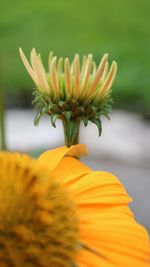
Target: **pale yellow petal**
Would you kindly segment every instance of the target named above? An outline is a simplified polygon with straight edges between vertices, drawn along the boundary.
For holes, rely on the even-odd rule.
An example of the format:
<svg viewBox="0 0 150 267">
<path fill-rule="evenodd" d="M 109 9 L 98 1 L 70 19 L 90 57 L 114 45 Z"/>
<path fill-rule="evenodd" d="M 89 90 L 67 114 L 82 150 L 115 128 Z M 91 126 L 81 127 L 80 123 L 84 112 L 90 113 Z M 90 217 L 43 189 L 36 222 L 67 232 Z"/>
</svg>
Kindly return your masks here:
<svg viewBox="0 0 150 267">
<path fill-rule="evenodd" d="M 80 64 L 79 55 L 77 55 L 79 54 L 75 55 L 74 64 L 74 93 L 77 98 L 79 96 L 80 78 Z"/>
<path fill-rule="evenodd" d="M 39 83 L 42 90 L 43 91 L 47 93 L 48 95 L 49 93 L 49 86 L 47 80 L 46 73 L 42 62 L 40 57 L 37 54 L 35 49 L 33 48 L 31 52 L 31 63 L 35 73 L 36 73 L 36 74 L 38 78 Z"/>
<path fill-rule="evenodd" d="M 72 89 L 71 76 L 70 63 L 68 57 L 67 59 L 66 57 L 64 66 L 65 72 L 65 80 L 66 92 L 67 98 L 70 98 L 72 93 Z"/>
<path fill-rule="evenodd" d="M 111 66 L 110 70 L 106 78 L 106 79 L 103 84 L 100 91 L 97 96 L 98 97 L 102 96 L 106 94 L 107 94 L 107 93 L 110 89 L 111 88 L 116 76 L 117 70 L 117 63 L 114 61 Z"/>
<path fill-rule="evenodd" d="M 109 68 L 109 64 L 110 63 L 106 62 L 103 74 L 101 78 L 101 81 L 104 81 L 106 79 L 108 72 Z"/>
<path fill-rule="evenodd" d="M 85 67 L 87 62 L 87 56 L 85 55 L 84 54 L 82 58 L 81 71 L 81 75 L 82 77 L 85 71 Z"/>
<path fill-rule="evenodd" d="M 63 58 L 61 56 L 58 60 L 57 69 L 58 74 L 62 74 L 63 68 L 62 69 L 63 62 Z"/>
<path fill-rule="evenodd" d="M 88 98 L 92 97 L 92 96 L 94 93 L 100 80 L 101 79 L 105 69 L 106 63 L 108 58 L 108 54 L 104 54 L 103 58 L 101 60 L 96 73 L 93 81 L 89 90 L 86 94 L 87 99 Z"/>
<path fill-rule="evenodd" d="M 86 62 L 85 69 L 83 75 L 82 83 L 81 88 L 81 96 L 84 95 L 86 87 L 88 83 L 92 67 L 92 55 L 88 55 L 87 61 Z"/>
<path fill-rule="evenodd" d="M 38 79 L 36 74 L 33 70 L 24 54 L 22 49 L 20 48 L 19 47 L 19 52 L 24 65 L 27 71 L 35 83 L 37 87 L 38 85 L 39 87 Z"/>
<path fill-rule="evenodd" d="M 54 93 L 56 98 L 59 97 L 60 92 L 59 91 L 59 86 L 57 74 L 56 69 L 56 65 L 57 57 L 53 57 L 51 62 L 50 71 L 50 77 Z"/>
<path fill-rule="evenodd" d="M 95 62 L 93 62 L 93 66 L 92 73 L 93 77 L 95 75 L 97 71 L 97 67 Z"/>
<path fill-rule="evenodd" d="M 48 58 L 48 62 L 49 72 L 50 73 L 51 66 L 51 62 L 53 58 L 53 54 L 52 50 L 49 54 Z"/>
</svg>

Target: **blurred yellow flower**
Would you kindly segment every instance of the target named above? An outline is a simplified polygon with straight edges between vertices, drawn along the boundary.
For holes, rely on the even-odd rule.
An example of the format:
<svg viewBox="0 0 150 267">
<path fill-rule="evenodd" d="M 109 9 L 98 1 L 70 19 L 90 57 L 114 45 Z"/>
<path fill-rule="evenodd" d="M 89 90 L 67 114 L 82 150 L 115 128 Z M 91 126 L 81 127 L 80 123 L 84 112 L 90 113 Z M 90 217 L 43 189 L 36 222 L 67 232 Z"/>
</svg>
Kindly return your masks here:
<svg viewBox="0 0 150 267">
<path fill-rule="evenodd" d="M 111 174 L 103 172 L 94 172 L 89 168 L 83 164 L 76 158 L 87 153 L 85 146 L 81 145 L 77 145 L 69 148 L 62 147 L 43 153 L 36 161 L 27 156 L 14 153 L 0 152 L 0 188 L 1 188 L 0 201 L 0 267 L 8 267 L 12 266 L 17 267 L 38 267 L 36 266 L 47 267 L 51 266 L 58 267 L 97 267 L 101 266 L 106 267 L 149 267 L 149 242 L 148 235 L 144 228 L 136 223 L 132 213 L 128 207 L 128 203 L 131 201 L 121 183 Z"/>
</svg>

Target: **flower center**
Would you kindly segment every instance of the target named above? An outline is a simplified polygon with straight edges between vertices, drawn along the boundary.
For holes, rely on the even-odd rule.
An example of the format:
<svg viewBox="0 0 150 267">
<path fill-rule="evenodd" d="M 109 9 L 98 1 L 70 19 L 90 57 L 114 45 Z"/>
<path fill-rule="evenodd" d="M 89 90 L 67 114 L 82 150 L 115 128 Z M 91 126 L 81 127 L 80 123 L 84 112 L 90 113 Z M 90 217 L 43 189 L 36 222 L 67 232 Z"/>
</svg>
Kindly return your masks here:
<svg viewBox="0 0 150 267">
<path fill-rule="evenodd" d="M 0 189 L 1 187 L 0 199 L 0 266 L 11 267 L 9 266 L 20 267 L 38 267 L 36 266 L 47 267 L 51 266 L 60 267 L 69 267 L 73 265 L 73 261 L 78 245 L 77 220 L 75 207 L 69 198 L 65 190 L 51 175 L 46 167 L 36 164 L 38 163 L 25 155 L 6 153 L 2 152 L 0 155 Z"/>
</svg>

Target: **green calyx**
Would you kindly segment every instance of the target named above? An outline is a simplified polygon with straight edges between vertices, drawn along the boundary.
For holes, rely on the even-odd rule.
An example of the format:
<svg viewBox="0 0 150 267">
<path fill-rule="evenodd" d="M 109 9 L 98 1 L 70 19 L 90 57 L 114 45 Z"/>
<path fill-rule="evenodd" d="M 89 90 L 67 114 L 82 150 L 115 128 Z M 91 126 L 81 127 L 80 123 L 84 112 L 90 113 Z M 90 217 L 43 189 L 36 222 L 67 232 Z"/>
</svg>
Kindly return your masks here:
<svg viewBox="0 0 150 267">
<path fill-rule="evenodd" d="M 101 118 L 102 115 L 109 119 L 109 114 L 111 110 L 111 106 L 112 100 L 110 94 L 105 97 L 98 102 L 91 100 L 82 100 L 73 98 L 66 100 L 59 99 L 57 100 L 53 100 L 48 96 L 44 93 L 37 90 L 33 91 L 35 98 L 32 103 L 36 105 L 39 110 L 34 120 L 34 124 L 37 125 L 39 124 L 41 118 L 46 114 L 50 116 L 51 122 L 54 128 L 56 125 L 56 120 L 61 119 L 63 123 L 64 128 L 65 142 L 65 146 L 69 147 L 74 144 L 78 144 L 78 139 L 80 122 L 83 121 L 85 127 L 87 126 L 89 121 L 97 125 L 100 137 L 102 131 Z"/>
</svg>

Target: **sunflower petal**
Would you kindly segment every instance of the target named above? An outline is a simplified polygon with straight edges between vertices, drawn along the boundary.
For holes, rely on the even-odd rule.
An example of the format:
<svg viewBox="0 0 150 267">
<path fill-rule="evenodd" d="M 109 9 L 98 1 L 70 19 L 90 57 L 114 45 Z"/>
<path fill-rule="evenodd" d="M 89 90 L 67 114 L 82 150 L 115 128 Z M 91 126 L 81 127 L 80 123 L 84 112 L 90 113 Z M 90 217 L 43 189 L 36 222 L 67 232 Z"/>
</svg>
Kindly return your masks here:
<svg viewBox="0 0 150 267">
<path fill-rule="evenodd" d="M 91 266 L 96 267 L 101 266 L 106 267 L 111 266 L 115 267 L 119 266 L 124 267 L 146 267 L 150 266 L 148 263 L 150 254 L 149 239 L 146 230 L 136 222 L 132 213 L 127 204 L 131 201 L 124 188 L 116 177 L 111 174 L 103 172 L 93 172 L 83 176 L 81 179 L 76 179 L 73 184 L 70 184 L 68 189 L 72 198 L 76 202 L 79 221 L 80 242 L 86 246 L 84 247 L 89 247 L 91 251 L 82 251 L 78 253 L 77 260 L 79 262 L 79 266 Z M 91 252 L 96 251 L 96 254 Z"/>
<path fill-rule="evenodd" d="M 123 205 L 118 209 L 118 205 L 114 205 L 112 209 L 111 205 L 110 207 L 97 210 L 97 216 L 95 216 L 95 209 L 93 209 L 93 218 L 92 215 L 92 209 L 90 215 L 86 209 L 80 210 L 80 238 L 81 242 L 94 249 L 101 255 L 104 256 L 99 258 L 98 262 L 99 266 L 107 267 L 109 263 L 113 263 L 114 267 L 118 266 L 127 267 L 137 266 L 140 267 L 148 267 L 149 257 L 149 242 L 148 235 L 144 228 L 138 224 L 136 222 L 129 212 L 124 213 L 122 212 L 129 209 L 127 205 Z M 106 263 L 103 262 L 103 258 L 107 259 Z"/>
<path fill-rule="evenodd" d="M 64 186 L 70 186 L 70 184 L 75 184 L 73 183 L 84 176 L 82 175 L 85 175 L 92 172 L 92 170 L 77 159 L 69 156 L 65 157 L 64 157 L 57 166 L 57 167 L 54 171 L 56 177 L 58 177 L 59 181 L 63 183 Z M 68 167 L 69 165 L 69 169 Z"/>
<path fill-rule="evenodd" d="M 87 154 L 87 149 L 85 145 L 78 144 L 70 147 L 69 148 L 65 146 L 59 147 L 55 149 L 44 152 L 38 159 L 39 162 L 41 163 L 48 164 L 48 165 L 51 170 L 55 169 L 57 166 L 65 156 L 78 157 L 82 156 Z"/>
<path fill-rule="evenodd" d="M 85 205 L 94 204 L 125 204 L 131 202 L 131 198 L 128 195 L 121 183 L 116 177 L 109 173 L 105 172 L 91 172 L 83 177 L 75 183 L 74 183 L 72 187 L 68 188 L 73 198 L 75 198 L 78 204 L 82 205 L 87 204 Z"/>
</svg>

